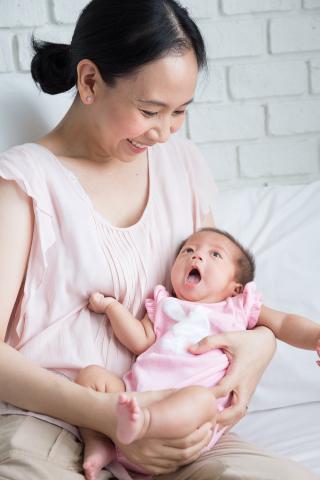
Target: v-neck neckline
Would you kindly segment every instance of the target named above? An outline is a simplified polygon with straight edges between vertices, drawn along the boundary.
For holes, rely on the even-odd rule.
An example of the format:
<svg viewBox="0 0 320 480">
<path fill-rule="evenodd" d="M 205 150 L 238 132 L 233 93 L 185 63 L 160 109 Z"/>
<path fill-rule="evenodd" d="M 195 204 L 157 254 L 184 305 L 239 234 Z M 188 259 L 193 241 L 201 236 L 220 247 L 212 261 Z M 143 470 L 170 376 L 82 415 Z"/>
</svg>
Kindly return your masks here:
<svg viewBox="0 0 320 480">
<path fill-rule="evenodd" d="M 153 181 L 153 174 L 152 170 L 153 158 L 153 152 L 151 147 L 149 147 L 147 152 L 148 174 L 148 198 L 144 209 L 138 220 L 133 224 L 126 227 L 119 227 L 111 223 L 95 206 L 90 196 L 74 172 L 64 165 L 54 153 L 46 147 L 37 143 L 32 143 L 29 145 L 33 145 L 40 149 L 44 150 L 47 154 L 70 181 L 72 185 L 86 202 L 96 219 L 112 228 L 116 230 L 123 230 L 123 231 L 137 228 L 144 220 L 149 210 L 152 199 Z"/>
</svg>

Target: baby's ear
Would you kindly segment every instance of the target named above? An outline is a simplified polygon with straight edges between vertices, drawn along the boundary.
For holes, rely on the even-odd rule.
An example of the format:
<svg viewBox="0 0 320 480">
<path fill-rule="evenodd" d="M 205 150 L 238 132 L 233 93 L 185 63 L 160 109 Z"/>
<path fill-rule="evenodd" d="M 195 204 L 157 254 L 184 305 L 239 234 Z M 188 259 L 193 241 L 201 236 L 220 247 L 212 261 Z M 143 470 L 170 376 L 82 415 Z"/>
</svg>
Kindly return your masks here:
<svg viewBox="0 0 320 480">
<path fill-rule="evenodd" d="M 243 288 L 244 289 L 243 285 L 239 283 L 235 283 L 233 290 L 232 296 L 235 296 L 243 292 Z"/>
</svg>

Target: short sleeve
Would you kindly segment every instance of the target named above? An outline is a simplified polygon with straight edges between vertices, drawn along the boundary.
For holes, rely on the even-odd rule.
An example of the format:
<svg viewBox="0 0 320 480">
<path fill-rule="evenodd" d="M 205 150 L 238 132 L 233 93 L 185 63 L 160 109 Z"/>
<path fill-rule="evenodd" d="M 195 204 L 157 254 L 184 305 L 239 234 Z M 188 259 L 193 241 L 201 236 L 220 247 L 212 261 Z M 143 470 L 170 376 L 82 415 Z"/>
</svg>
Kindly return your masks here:
<svg viewBox="0 0 320 480">
<path fill-rule="evenodd" d="M 254 328 L 258 321 L 260 313 L 262 301 L 261 303 L 261 294 L 257 291 L 255 282 L 249 282 L 245 287 L 242 296 L 243 307 L 247 324 L 247 328 L 250 329 Z"/>
<path fill-rule="evenodd" d="M 195 217 L 201 219 L 197 228 L 202 228 L 204 220 L 209 213 L 213 211 L 213 206 L 217 191 L 217 187 L 215 183 L 211 172 L 207 163 L 203 157 L 198 147 L 192 142 L 186 139 L 183 143 L 184 153 L 187 160 L 187 167 L 190 179 L 193 197 L 193 205 Z"/>
<path fill-rule="evenodd" d="M 45 268 L 47 267 L 46 253 L 50 247 L 55 241 L 55 235 L 52 223 L 51 205 L 46 187 L 46 182 L 43 176 L 43 169 L 37 168 L 33 158 L 27 150 L 28 144 L 20 146 L 15 147 L 0 155 L 0 177 L 6 180 L 15 181 L 24 193 L 32 199 L 34 209 L 36 234 L 33 240 L 33 246 L 31 254 L 35 255 L 37 261 L 35 263 L 38 282 L 40 282 Z"/>
<path fill-rule="evenodd" d="M 157 285 L 154 289 L 154 298 L 152 299 L 146 299 L 145 301 L 145 305 L 147 312 L 148 316 L 152 322 L 153 323 L 155 322 L 155 318 L 157 307 L 157 306 L 161 301 L 169 296 L 169 294 L 165 288 L 165 287 L 161 285 Z"/>
</svg>

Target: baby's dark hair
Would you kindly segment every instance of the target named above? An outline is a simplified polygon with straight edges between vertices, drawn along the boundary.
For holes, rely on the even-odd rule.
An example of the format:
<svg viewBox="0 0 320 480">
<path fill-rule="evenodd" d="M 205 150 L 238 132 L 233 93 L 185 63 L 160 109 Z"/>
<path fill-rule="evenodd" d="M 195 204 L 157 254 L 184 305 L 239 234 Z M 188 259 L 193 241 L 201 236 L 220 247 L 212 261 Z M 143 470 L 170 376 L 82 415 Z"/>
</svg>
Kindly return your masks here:
<svg viewBox="0 0 320 480">
<path fill-rule="evenodd" d="M 254 257 L 251 252 L 247 249 L 237 240 L 228 232 L 212 227 L 207 227 L 200 229 L 194 233 L 205 232 L 209 232 L 216 233 L 223 236 L 227 238 L 237 247 L 239 251 L 239 255 L 235 259 L 236 270 L 235 277 L 235 281 L 242 284 L 244 286 L 249 282 L 254 279 L 255 271 L 255 261 Z M 185 239 L 181 244 L 177 252 L 178 254 L 188 239 Z"/>
</svg>

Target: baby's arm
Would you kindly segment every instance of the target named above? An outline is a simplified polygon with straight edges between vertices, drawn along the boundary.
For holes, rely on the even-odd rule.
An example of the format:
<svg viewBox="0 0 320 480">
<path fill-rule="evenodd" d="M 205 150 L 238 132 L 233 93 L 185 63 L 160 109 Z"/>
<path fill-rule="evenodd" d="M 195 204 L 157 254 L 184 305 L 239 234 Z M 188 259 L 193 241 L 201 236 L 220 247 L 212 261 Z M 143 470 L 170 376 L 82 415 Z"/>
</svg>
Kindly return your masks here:
<svg viewBox="0 0 320 480">
<path fill-rule="evenodd" d="M 314 350 L 317 350 L 317 345 L 320 338 L 320 325 L 304 317 L 298 315 L 281 312 L 272 309 L 265 306 L 262 306 L 258 322 L 259 325 L 263 325 L 271 329 L 277 338 L 287 343 L 299 348 Z"/>
<path fill-rule="evenodd" d="M 147 314 L 144 317 L 141 321 L 135 318 L 128 310 L 128 309 L 112 297 L 105 297 L 99 293 L 95 293 L 90 297 L 89 304 L 89 308 L 97 313 L 106 313 L 112 326 L 114 332 L 119 341 L 133 353 L 137 355 L 143 352 L 153 344 L 155 340 L 155 335 L 152 323 Z"/>
</svg>

